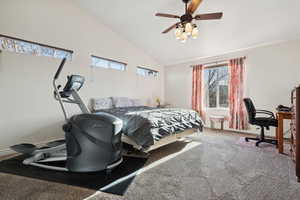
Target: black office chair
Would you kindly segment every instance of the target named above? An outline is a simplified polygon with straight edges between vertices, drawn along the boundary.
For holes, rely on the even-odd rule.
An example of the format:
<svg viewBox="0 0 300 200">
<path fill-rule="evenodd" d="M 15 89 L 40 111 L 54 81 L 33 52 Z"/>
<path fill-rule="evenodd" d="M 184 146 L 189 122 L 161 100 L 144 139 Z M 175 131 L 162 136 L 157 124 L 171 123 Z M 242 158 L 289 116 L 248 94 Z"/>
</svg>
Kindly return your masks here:
<svg viewBox="0 0 300 200">
<path fill-rule="evenodd" d="M 248 114 L 249 122 L 250 124 L 260 126 L 261 130 L 260 137 L 254 138 L 246 137 L 245 139 L 247 143 L 250 140 L 256 140 L 256 146 L 263 142 L 272 144 L 277 145 L 277 140 L 265 138 L 264 129 L 265 127 L 268 131 L 270 128 L 268 127 L 272 126 L 276 127 L 278 126 L 278 122 L 273 113 L 269 111 L 265 110 L 256 110 L 254 105 L 251 99 L 249 98 L 245 98 L 244 101 Z M 263 114 L 268 116 L 262 117 L 257 117 L 257 114 Z"/>
</svg>

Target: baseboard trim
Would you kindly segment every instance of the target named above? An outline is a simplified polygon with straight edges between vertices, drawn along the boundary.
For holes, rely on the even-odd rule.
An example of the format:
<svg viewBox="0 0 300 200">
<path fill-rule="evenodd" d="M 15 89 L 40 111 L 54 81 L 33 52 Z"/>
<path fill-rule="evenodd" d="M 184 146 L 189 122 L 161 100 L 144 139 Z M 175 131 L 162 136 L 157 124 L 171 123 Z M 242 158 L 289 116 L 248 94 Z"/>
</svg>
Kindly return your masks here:
<svg viewBox="0 0 300 200">
<path fill-rule="evenodd" d="M 247 135 L 252 136 L 259 136 L 259 134 L 254 132 L 248 131 L 242 131 L 231 129 L 226 129 L 222 130 L 220 129 L 215 129 L 205 126 L 203 127 L 206 129 L 218 131 L 222 131 L 232 133 Z M 277 137 L 273 136 L 266 135 L 267 138 L 276 139 L 276 138 Z M 290 142 L 290 138 L 284 138 L 284 140 Z"/>
</svg>

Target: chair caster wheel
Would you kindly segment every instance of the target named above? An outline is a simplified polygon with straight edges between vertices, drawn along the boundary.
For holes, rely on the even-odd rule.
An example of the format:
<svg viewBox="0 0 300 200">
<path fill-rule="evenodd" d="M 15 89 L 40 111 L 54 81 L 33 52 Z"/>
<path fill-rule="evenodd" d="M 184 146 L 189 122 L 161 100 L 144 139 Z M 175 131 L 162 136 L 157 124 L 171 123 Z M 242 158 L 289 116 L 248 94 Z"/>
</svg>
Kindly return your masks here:
<svg viewBox="0 0 300 200">
<path fill-rule="evenodd" d="M 249 142 L 248 138 L 245 138 L 245 141 L 248 142 Z"/>
<path fill-rule="evenodd" d="M 259 145 L 261 142 L 262 141 L 258 141 L 258 143 L 257 141 L 255 145 L 257 146 L 255 147 L 259 147 Z"/>
</svg>

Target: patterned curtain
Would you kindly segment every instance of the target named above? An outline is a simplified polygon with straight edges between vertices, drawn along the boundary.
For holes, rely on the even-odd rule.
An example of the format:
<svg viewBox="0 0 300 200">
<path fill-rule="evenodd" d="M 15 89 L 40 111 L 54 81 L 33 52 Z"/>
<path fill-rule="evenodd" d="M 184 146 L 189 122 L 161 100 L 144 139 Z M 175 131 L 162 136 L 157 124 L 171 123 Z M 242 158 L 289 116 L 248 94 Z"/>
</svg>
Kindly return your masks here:
<svg viewBox="0 0 300 200">
<path fill-rule="evenodd" d="M 230 111 L 229 128 L 241 130 L 245 130 L 248 129 L 249 125 L 248 124 L 247 115 L 243 101 L 244 95 L 244 91 L 245 69 L 245 63 L 244 65 L 245 58 L 236 58 L 238 59 L 234 59 L 230 60 L 229 65 L 230 74 L 229 93 L 229 105 Z"/>
<path fill-rule="evenodd" d="M 205 114 L 203 108 L 203 97 L 204 93 L 203 74 L 203 65 L 197 65 L 193 67 L 193 73 L 192 92 L 192 109 L 193 109 L 198 112 L 205 122 Z"/>
</svg>

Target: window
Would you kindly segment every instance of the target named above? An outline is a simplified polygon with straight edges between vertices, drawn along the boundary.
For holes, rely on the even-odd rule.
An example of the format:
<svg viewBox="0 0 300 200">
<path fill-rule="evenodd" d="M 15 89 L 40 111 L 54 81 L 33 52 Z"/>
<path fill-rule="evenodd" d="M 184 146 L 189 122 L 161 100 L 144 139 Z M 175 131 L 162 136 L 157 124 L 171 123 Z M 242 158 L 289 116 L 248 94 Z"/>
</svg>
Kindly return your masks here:
<svg viewBox="0 0 300 200">
<path fill-rule="evenodd" d="M 62 59 L 63 58 L 71 59 L 73 51 L 47 45 L 29 41 L 24 40 L 3 35 L 0 35 L 0 50 L 3 50 L 18 53 L 34 55 L 39 56 L 44 56 L 58 58 Z"/>
<path fill-rule="evenodd" d="M 127 65 L 128 64 L 117 61 L 100 57 L 92 55 L 92 66 L 95 67 L 99 67 L 109 69 L 113 69 L 121 71 L 125 71 Z"/>
<path fill-rule="evenodd" d="M 137 73 L 138 75 L 148 77 L 146 76 L 157 77 L 159 73 L 160 72 L 153 70 L 141 67 L 137 67 Z"/>
<path fill-rule="evenodd" d="M 204 70 L 204 77 L 205 85 L 204 83 L 205 91 L 205 98 L 204 102 L 206 108 L 228 108 L 229 103 L 228 102 L 228 89 L 229 75 L 228 68 L 227 64 L 226 64 L 214 67 L 209 67 L 205 69 Z"/>
</svg>

